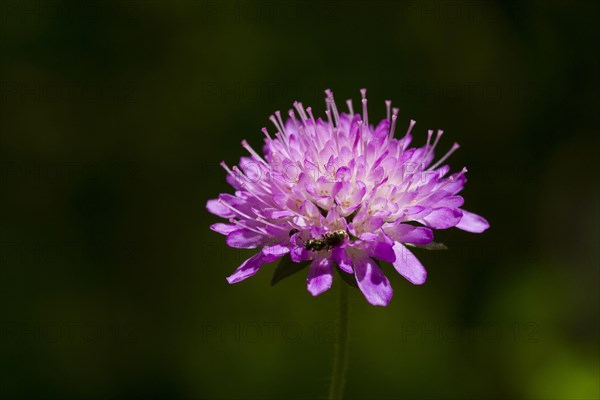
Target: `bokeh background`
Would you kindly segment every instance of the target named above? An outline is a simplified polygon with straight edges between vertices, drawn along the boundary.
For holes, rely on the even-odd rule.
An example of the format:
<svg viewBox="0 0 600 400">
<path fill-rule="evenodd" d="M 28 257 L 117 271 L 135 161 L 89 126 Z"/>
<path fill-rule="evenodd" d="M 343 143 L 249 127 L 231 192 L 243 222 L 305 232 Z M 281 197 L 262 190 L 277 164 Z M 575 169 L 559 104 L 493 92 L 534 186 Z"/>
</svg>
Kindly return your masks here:
<svg viewBox="0 0 600 400">
<path fill-rule="evenodd" d="M 222 237 L 207 228 L 219 219 L 205 212 L 205 201 L 229 190 L 220 160 L 233 164 L 245 153 L 239 142 L 244 138 L 258 148 L 269 115 L 299 99 L 324 116 L 324 89 L 333 88 L 341 108 L 346 97 L 358 101 L 360 88 L 367 87 L 371 119 L 384 118 L 386 98 L 400 108 L 399 132 L 416 118 L 416 144 L 424 143 L 427 129 L 445 129 L 444 147 L 457 140 L 463 147 L 451 158 L 454 168 L 469 167 L 466 207 L 489 218 L 492 228 L 480 236 L 453 229 L 437 236 L 450 250 L 418 254 L 430 273 L 425 286 L 413 286 L 388 269 L 395 293 L 389 308 L 372 308 L 356 290 L 351 293 L 351 324 L 347 398 L 441 398 L 599 399 L 599 192 L 596 174 L 598 158 L 598 3 L 590 1 L 213 1 L 0 1 L 1 84 L 0 89 L 1 268 L 0 277 L 0 398 L 172 399 L 323 398 L 327 391 L 335 337 L 338 279 L 330 291 L 315 299 L 307 293 L 302 273 L 270 288 L 272 264 L 248 281 L 230 287 L 224 280 L 251 252 L 228 249 Z"/>
</svg>

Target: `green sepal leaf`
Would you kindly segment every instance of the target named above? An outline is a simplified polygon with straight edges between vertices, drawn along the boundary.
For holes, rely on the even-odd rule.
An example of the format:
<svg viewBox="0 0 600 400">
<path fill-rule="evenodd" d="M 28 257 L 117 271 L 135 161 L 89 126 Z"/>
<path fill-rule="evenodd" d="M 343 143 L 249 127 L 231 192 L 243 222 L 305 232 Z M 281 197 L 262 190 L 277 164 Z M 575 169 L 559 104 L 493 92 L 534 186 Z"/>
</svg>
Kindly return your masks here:
<svg viewBox="0 0 600 400">
<path fill-rule="evenodd" d="M 327 217 L 328 211 L 315 204 L 315 205 L 318 209 L 323 217 Z"/>
<path fill-rule="evenodd" d="M 346 272 L 344 272 L 336 263 L 336 269 L 341 278 L 349 285 L 353 287 L 358 288 L 358 285 L 355 276 Z"/>
<path fill-rule="evenodd" d="M 310 261 L 306 261 L 301 263 L 297 263 L 293 262 L 287 253 L 281 260 L 277 266 L 273 274 L 271 282 L 271 286 L 273 286 L 282 280 L 291 276 L 300 271 L 310 264 Z"/>
<path fill-rule="evenodd" d="M 360 211 L 361 207 L 360 207 L 355 210 L 348 216 L 347 215 L 346 220 L 349 222 L 347 223 L 351 223 L 353 219 L 358 213 Z"/>
<path fill-rule="evenodd" d="M 447 250 L 448 248 L 447 246 L 440 242 L 433 242 L 423 245 L 414 245 L 406 243 L 406 245 L 413 247 L 422 249 L 427 250 L 437 251 L 440 250 Z"/>
</svg>

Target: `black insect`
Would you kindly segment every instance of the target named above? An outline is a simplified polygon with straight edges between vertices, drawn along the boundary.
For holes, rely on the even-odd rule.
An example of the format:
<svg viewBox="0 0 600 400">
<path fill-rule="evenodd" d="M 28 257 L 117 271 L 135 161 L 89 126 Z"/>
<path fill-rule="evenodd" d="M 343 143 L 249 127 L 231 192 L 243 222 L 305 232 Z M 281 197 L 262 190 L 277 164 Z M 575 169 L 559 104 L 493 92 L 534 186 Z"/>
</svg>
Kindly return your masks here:
<svg viewBox="0 0 600 400">
<path fill-rule="evenodd" d="M 346 230 L 336 230 L 338 231 L 327 232 L 323 234 L 321 239 L 309 239 L 305 244 L 305 249 L 312 251 L 317 251 L 325 249 L 329 250 L 342 244 L 347 236 Z"/>
</svg>

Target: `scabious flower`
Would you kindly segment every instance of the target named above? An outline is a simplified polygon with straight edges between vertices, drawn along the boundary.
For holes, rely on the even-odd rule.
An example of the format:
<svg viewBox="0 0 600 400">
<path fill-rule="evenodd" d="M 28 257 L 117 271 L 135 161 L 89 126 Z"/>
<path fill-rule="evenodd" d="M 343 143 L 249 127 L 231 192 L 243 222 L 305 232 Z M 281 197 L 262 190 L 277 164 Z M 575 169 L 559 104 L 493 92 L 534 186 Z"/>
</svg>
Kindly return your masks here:
<svg viewBox="0 0 600 400">
<path fill-rule="evenodd" d="M 339 113 L 330 90 L 326 90 L 327 120 L 314 117 L 312 110 L 296 101 L 285 124 L 278 110 L 270 119 L 278 131 L 272 136 L 264 127 L 265 143 L 262 156 L 245 141 L 241 144 L 249 153 L 249 157 L 242 157 L 239 166 L 229 167 L 223 163 L 228 182 L 236 189 L 234 194 L 223 194 L 207 203 L 208 211 L 229 221 L 212 225 L 211 229 L 226 236 L 227 245 L 235 248 L 260 249 L 255 255 L 248 259 L 227 279 L 229 283 L 237 283 L 255 274 L 265 264 L 287 256 L 294 263 L 310 262 L 307 279 L 307 289 L 314 297 L 331 288 L 336 263 L 342 273 L 353 275 L 360 290 L 371 304 L 384 306 L 389 303 L 393 292 L 388 280 L 375 260 L 391 263 L 398 273 L 414 284 L 423 284 L 426 279 L 426 269 L 407 247 L 431 244 L 434 230 L 454 227 L 479 234 L 490 226 L 485 219 L 462 208 L 464 201 L 458 193 L 464 188 L 466 168 L 449 175 L 450 167 L 444 163 L 459 146 L 455 143 L 446 154 L 435 162 L 434 151 L 443 133 L 440 129 L 433 138 L 433 130 L 428 131 L 426 144 L 421 147 L 409 147 L 415 121 L 411 121 L 405 135 L 399 139 L 394 138 L 398 109 L 391 107 L 391 101 L 386 101 L 387 117 L 375 126 L 369 123 L 367 108 L 366 89 L 362 89 L 362 114 L 354 113 L 351 100 L 347 101 L 348 113 Z"/>
</svg>

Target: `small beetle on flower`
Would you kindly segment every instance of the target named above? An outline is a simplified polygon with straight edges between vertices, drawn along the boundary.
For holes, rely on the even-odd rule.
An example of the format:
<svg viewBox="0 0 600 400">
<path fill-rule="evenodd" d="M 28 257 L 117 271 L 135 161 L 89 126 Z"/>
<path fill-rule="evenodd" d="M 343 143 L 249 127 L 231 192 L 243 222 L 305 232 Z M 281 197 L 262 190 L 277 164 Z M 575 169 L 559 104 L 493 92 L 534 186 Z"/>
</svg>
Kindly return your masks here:
<svg viewBox="0 0 600 400">
<path fill-rule="evenodd" d="M 449 175 L 450 167 L 444 163 L 459 146 L 455 143 L 446 154 L 434 162 L 434 151 L 444 132 L 429 130 L 425 146 L 409 148 L 415 121 L 411 121 L 405 135 L 398 140 L 394 136 L 398 111 L 386 100 L 387 117 L 376 126 L 369 124 L 366 90 L 362 89 L 362 114 L 354 113 L 351 100 L 347 101 L 349 113 L 339 113 L 330 90 L 326 90 L 327 120 L 315 118 L 311 108 L 296 102 L 285 124 L 279 111 L 269 118 L 278 130 L 273 136 L 264 127 L 265 143 L 262 156 L 243 140 L 242 145 L 251 156 L 242 158 L 238 166 L 230 168 L 223 162 L 228 181 L 236 190 L 234 195 L 223 194 L 207 203 L 208 210 L 215 215 L 228 219 L 228 223 L 215 223 L 210 229 L 227 236 L 227 245 L 237 248 L 259 248 L 258 253 L 247 260 L 227 279 L 229 283 L 237 283 L 257 273 L 264 264 L 286 257 L 293 263 L 310 263 L 306 287 L 315 297 L 331 287 L 336 263 L 342 274 L 351 274 L 367 300 L 373 305 L 386 306 L 392 297 L 392 287 L 375 260 L 392 263 L 396 270 L 413 284 L 424 284 L 427 271 L 406 246 L 429 245 L 433 240 L 433 230 L 455 227 L 473 233 L 483 232 L 490 226 L 483 217 L 462 209 L 464 201 L 458 193 L 464 188 L 466 168 Z"/>
</svg>

